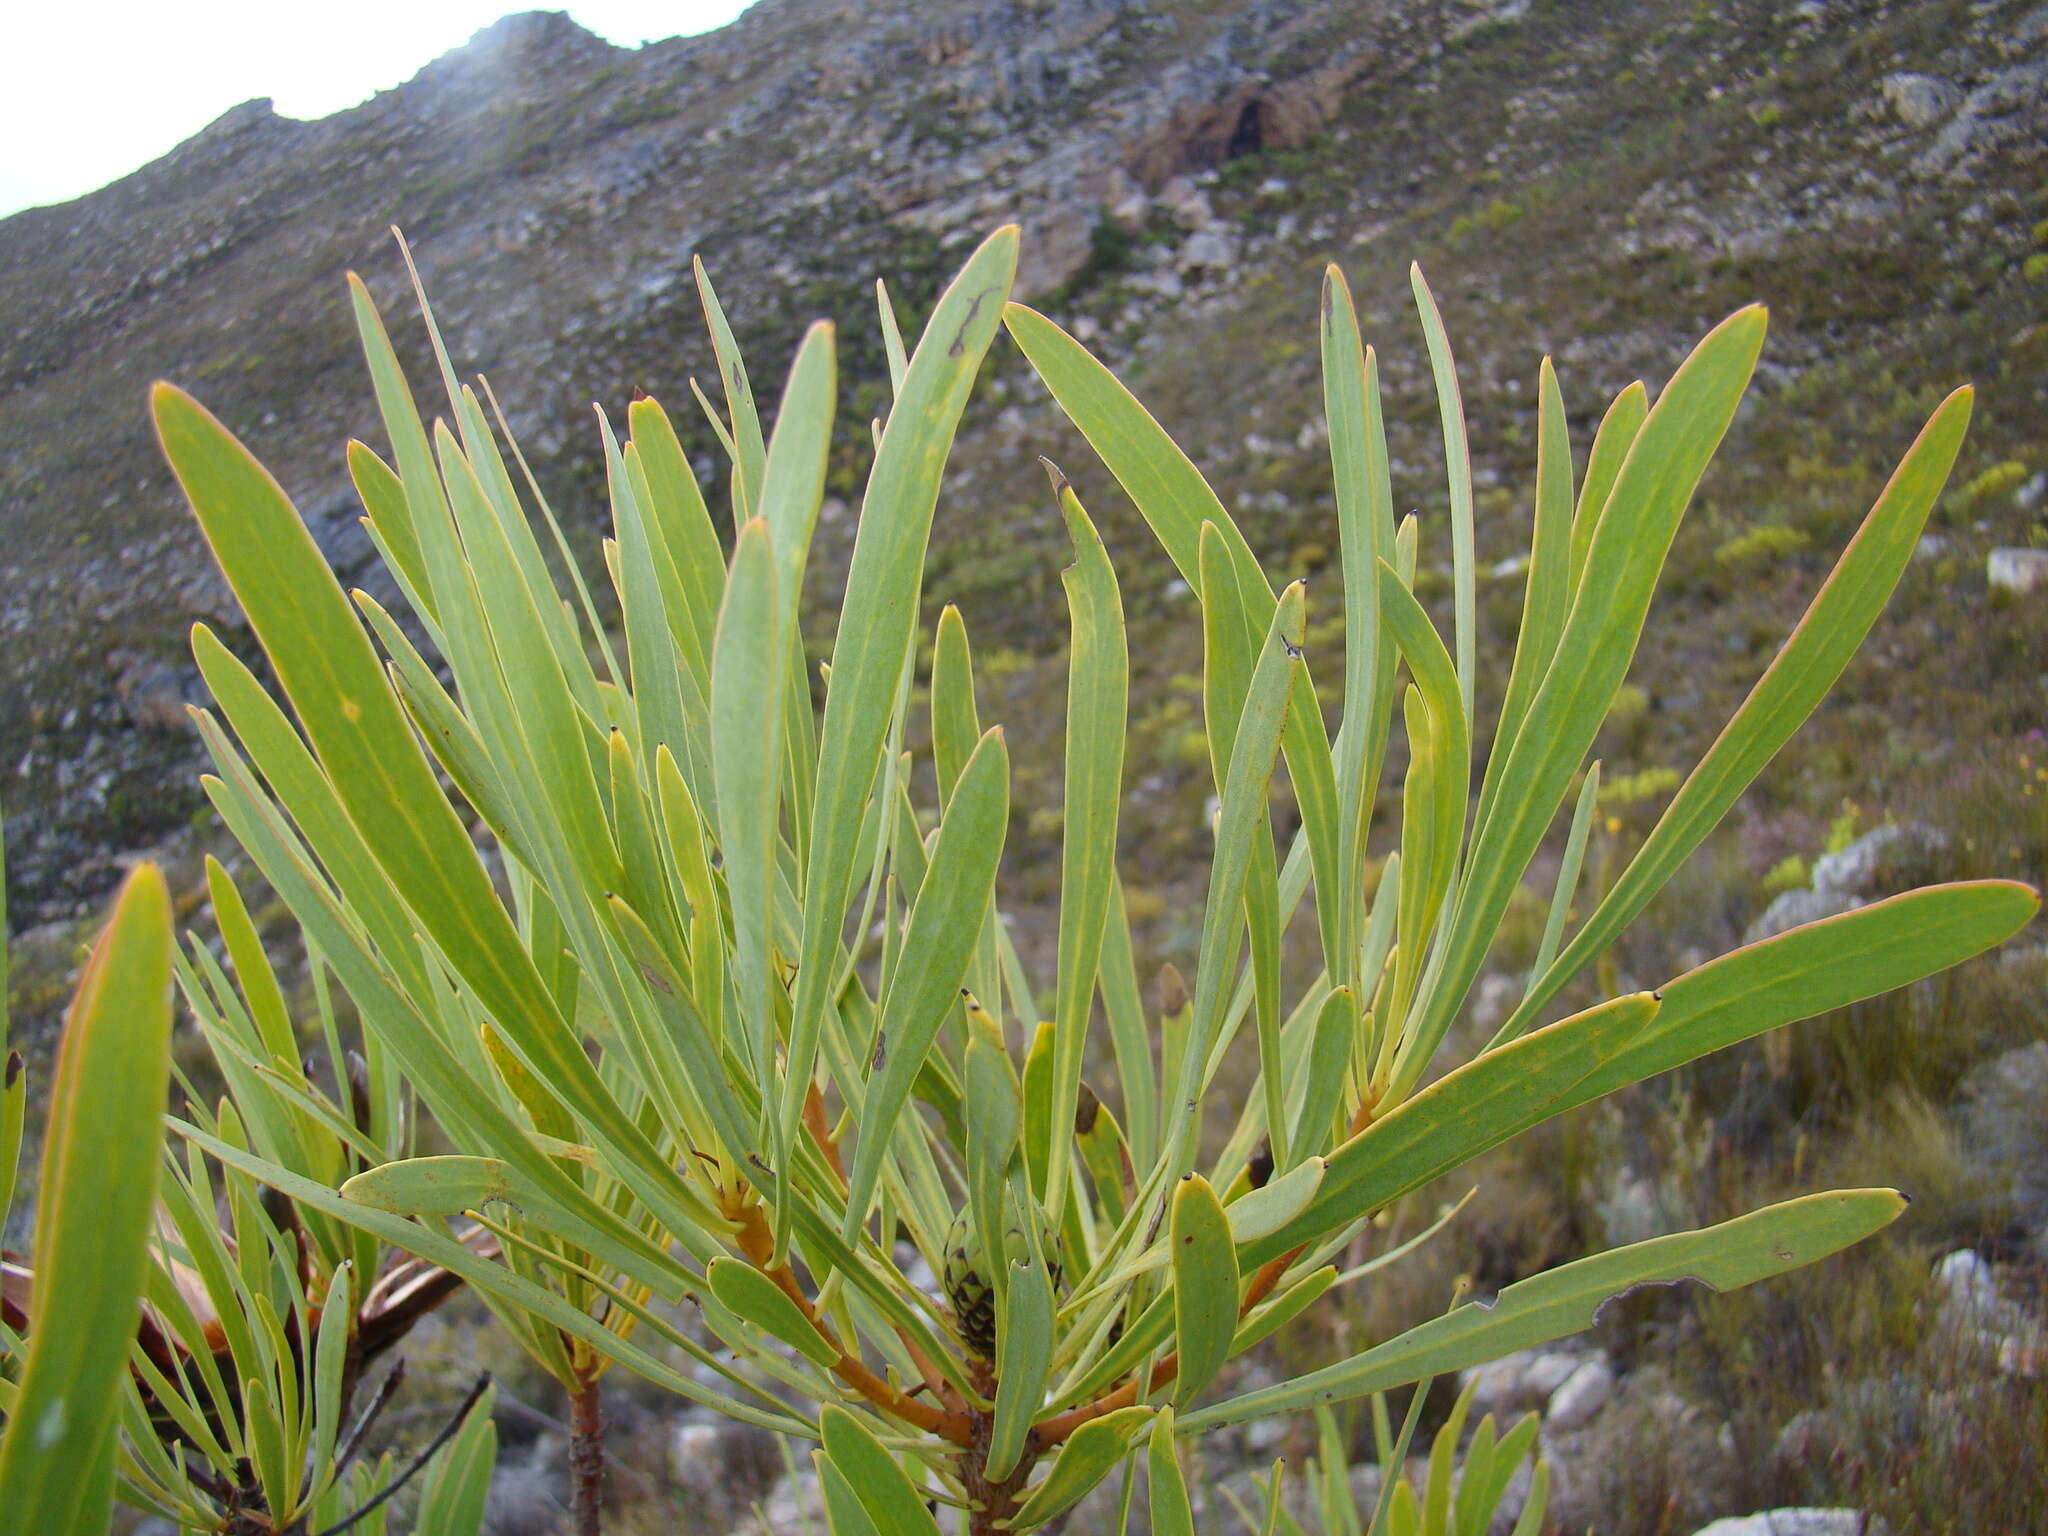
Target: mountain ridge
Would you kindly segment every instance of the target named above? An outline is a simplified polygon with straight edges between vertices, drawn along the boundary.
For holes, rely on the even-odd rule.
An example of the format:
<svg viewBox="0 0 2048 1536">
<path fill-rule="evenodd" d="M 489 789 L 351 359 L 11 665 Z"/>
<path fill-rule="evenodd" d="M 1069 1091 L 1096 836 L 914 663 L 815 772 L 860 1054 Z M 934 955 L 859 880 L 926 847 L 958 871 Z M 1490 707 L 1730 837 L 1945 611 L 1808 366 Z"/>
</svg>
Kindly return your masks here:
<svg viewBox="0 0 2048 1536">
<path fill-rule="evenodd" d="M 341 271 L 364 272 L 418 383 L 431 378 L 387 229 L 405 227 L 457 358 L 489 364 L 521 442 L 591 557 L 600 486 L 587 408 L 650 387 L 681 421 L 707 357 L 690 270 L 703 255 L 749 347 L 764 405 L 802 323 L 824 312 L 842 321 L 843 409 L 871 415 L 882 374 L 866 284 L 884 274 L 915 313 L 975 237 L 1011 217 L 1027 231 L 1020 290 L 1193 414 L 1191 450 L 1252 521 L 1314 553 L 1317 400 L 1300 345 L 1267 334 L 1313 308 L 1315 270 L 1332 255 L 1372 265 L 1360 299 L 1369 321 L 1397 319 L 1407 256 L 1441 274 L 1477 427 L 1492 427 L 1542 348 L 1573 369 L 1574 429 L 1589 426 L 1603 392 L 1676 361 L 1674 349 L 1736 303 L 1797 282 L 1761 378 L 1774 388 L 1866 347 L 1873 377 L 1936 339 L 1914 389 L 1957 372 L 2018 371 L 1990 419 L 1999 455 L 2035 451 L 2040 347 L 1994 350 L 2038 324 L 2038 289 L 2021 276 L 2039 200 L 2048 7 L 1846 3 L 1711 8 L 1312 0 L 1163 5 L 1142 0 L 947 0 L 925 5 L 763 0 L 720 31 L 621 50 L 552 12 L 512 15 L 363 106 L 307 123 L 246 102 L 153 165 L 81 200 L 0 220 L 0 634 L 10 686 L 0 692 L 0 782 L 16 923 L 84 911 L 132 850 L 173 834 L 200 809 L 182 703 L 200 697 L 182 637 L 195 619 L 232 632 L 239 618 L 153 448 L 140 402 L 149 379 L 168 375 L 196 391 L 277 471 L 346 580 L 375 582 L 339 451 L 348 436 L 381 442 L 342 297 Z M 971 412 L 950 494 L 988 494 L 989 459 L 1064 429 L 1012 368 Z M 1046 529 L 994 550 L 983 527 L 942 528 L 936 575 L 1058 559 Z M 1428 495 L 1427 399 L 1391 423 L 1407 494 Z M 1480 480 L 1505 489 L 1519 452 L 1480 445 Z M 835 454 L 835 498 L 858 498 L 858 442 Z M 1032 652 L 1031 625 L 987 596 L 996 630 Z M 1941 251 L 1960 228 L 1981 244 L 1975 266 Z M 718 474 L 706 435 L 685 432 L 707 482 Z M 1419 383 L 1413 357 L 1388 357 L 1390 385 Z M 1301 407 L 1279 436 L 1268 405 Z"/>
</svg>

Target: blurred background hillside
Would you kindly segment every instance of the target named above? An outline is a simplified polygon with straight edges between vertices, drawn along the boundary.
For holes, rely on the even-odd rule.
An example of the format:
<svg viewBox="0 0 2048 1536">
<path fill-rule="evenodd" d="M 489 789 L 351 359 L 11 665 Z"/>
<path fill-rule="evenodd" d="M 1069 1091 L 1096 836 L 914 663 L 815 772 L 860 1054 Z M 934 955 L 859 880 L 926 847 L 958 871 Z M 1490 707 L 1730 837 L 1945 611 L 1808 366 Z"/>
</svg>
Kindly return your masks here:
<svg viewBox="0 0 2048 1536">
<path fill-rule="evenodd" d="M 0 762 L 15 1031 L 39 1076 L 84 926 L 140 852 L 182 869 L 191 922 L 207 927 L 197 858 L 225 845 L 198 792 L 189 624 L 247 635 L 148 434 L 142 390 L 159 375 L 191 388 L 279 474 L 341 577 L 390 602 L 341 459 L 351 435 L 382 446 L 341 278 L 364 275 L 417 382 L 432 373 L 387 226 L 404 227 L 458 363 L 485 370 L 582 558 L 595 564 L 605 489 L 591 402 L 618 417 L 638 388 L 670 407 L 716 506 L 717 443 L 694 422 L 688 381 L 712 371 L 690 263 L 710 268 L 768 402 L 805 322 L 839 320 L 843 422 L 807 598 L 825 644 L 886 375 L 871 290 L 880 275 L 916 320 L 975 239 L 1012 217 L 1026 229 L 1021 292 L 1105 358 L 1191 453 L 1271 567 L 1311 578 L 1311 653 L 1342 635 L 1315 328 L 1323 264 L 1343 265 L 1381 361 L 1398 508 L 1421 511 L 1424 600 L 1448 606 L 1449 552 L 1436 412 L 1406 272 L 1419 259 L 1445 309 L 1472 426 L 1481 564 L 1482 718 L 1499 705 L 1529 532 L 1538 359 L 1556 359 L 1580 465 L 1606 402 L 1638 377 L 1655 389 L 1713 321 L 1754 298 L 1772 309 L 1759 378 L 1680 534 L 1636 671 L 1597 748 L 1607 782 L 1589 868 L 1616 871 L 1797 618 L 1928 411 L 1959 382 L 1979 386 L 1971 438 L 1902 588 L 1834 695 L 1602 968 L 1613 982 L 1650 984 L 1732 944 L 1936 877 L 2048 878 L 2048 5 L 1951 0 L 1640 0 L 763 0 L 721 31 L 623 50 L 548 12 L 511 16 L 358 109 L 298 122 L 252 100 L 148 167 L 82 199 L 0 219 Z M 2048 950 L 2038 929 L 1951 975 L 1718 1057 L 1524 1139 L 1389 1218 L 1396 1235 L 1480 1184 L 1449 1235 L 1373 1291 L 1318 1318 L 1315 1348 L 1352 1348 L 1442 1308 L 1459 1273 L 1490 1289 L 1594 1247 L 1711 1220 L 1822 1182 L 1899 1184 L 1917 1203 L 1879 1243 L 1740 1297 L 1640 1297 L 1567 1349 L 1500 1367 L 1483 1384 L 1497 1410 L 1549 1404 L 1555 1530 L 1689 1534 L 1716 1517 L 1800 1504 L 1867 1511 L 1898 1532 L 2048 1531 Z M 976 646 L 984 719 L 1007 724 L 1016 774 L 1005 882 L 1027 960 L 1048 958 L 1057 867 L 1065 537 L 1034 455 L 1070 472 L 1123 571 L 1134 675 L 1122 861 L 1145 962 L 1192 962 L 1208 840 L 1196 608 L 1147 529 L 1002 341 L 953 456 L 927 582 L 928 618 L 958 602 Z M 708 1519 L 798 1508 L 774 1449 L 672 1418 L 616 1376 L 629 1502 L 694 1489 Z M 498 1530 L 550 1531 L 554 1404 L 509 1419 Z M 1465 1029 L 1483 1041 L 1534 953 L 1544 913 L 1535 900 L 1504 935 Z M 1219 1474 L 1312 1448 L 1279 1425 L 1214 1448 Z M 459 1312 L 439 1325 L 449 1393 L 481 1342 Z"/>
</svg>

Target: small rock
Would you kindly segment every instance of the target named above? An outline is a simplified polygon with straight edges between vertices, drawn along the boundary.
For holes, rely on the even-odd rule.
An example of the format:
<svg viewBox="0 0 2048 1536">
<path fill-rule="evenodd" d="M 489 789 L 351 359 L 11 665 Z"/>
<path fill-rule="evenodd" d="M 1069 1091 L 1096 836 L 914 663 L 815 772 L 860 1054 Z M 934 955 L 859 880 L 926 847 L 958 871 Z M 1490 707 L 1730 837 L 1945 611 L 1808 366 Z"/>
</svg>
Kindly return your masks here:
<svg viewBox="0 0 2048 1536">
<path fill-rule="evenodd" d="M 1953 112 L 1961 99 L 1961 92 L 1951 84 L 1928 74 L 1904 72 L 1887 75 L 1880 84 L 1886 104 L 1902 124 L 1911 129 L 1920 130 L 1932 127 Z"/>
<path fill-rule="evenodd" d="M 1775 899 L 1745 932 L 1745 943 L 1753 943 L 1776 936 L 1796 927 L 1837 915 L 1863 905 L 1858 898 L 1833 890 L 1800 889 L 1784 892 Z"/>
<path fill-rule="evenodd" d="M 1979 1166 L 2008 1189 L 2014 1215 L 2033 1234 L 2036 1254 L 2048 1260 L 2048 1117 L 2041 1114 L 2041 1106 L 2048 1103 L 2048 1039 L 2002 1053 L 1971 1069 L 1959 1092 L 1966 1141 Z"/>
<path fill-rule="evenodd" d="M 1472 1410 L 1476 1416 L 1492 1412 L 1498 1417 L 1543 1405 L 1579 1368 L 1585 1357 L 1572 1351 L 1540 1349 L 1524 1350 L 1461 1373 L 1461 1387 L 1477 1381 Z"/>
<path fill-rule="evenodd" d="M 1889 1527 L 1880 1519 L 1857 1510 L 1837 1508 L 1782 1508 L 1750 1515 L 1717 1520 L 1697 1531 L 1694 1536 L 1886 1536 Z"/>
<path fill-rule="evenodd" d="M 1217 229 L 1204 229 L 1191 234 L 1182 247 L 1176 264 L 1183 275 L 1226 272 L 1236 264 L 1235 242 L 1230 236 Z"/>
<path fill-rule="evenodd" d="M 689 1507 L 707 1530 L 739 1526 L 755 1503 L 775 1482 L 783 1466 L 772 1433 L 753 1426 L 731 1421 L 687 1422 L 673 1430 L 668 1447 L 670 1469 L 675 1482 L 687 1492 Z"/>
<path fill-rule="evenodd" d="M 1810 881 L 1814 890 L 1864 898 L 1889 895 L 1937 872 L 1933 866 L 1948 844 L 1945 836 L 1936 829 L 1917 822 L 1880 827 L 1857 838 L 1841 851 L 1815 860 Z"/>
<path fill-rule="evenodd" d="M 1986 561 L 1986 580 L 1992 588 L 2006 590 L 2019 595 L 2027 595 L 2048 583 L 2048 550 L 2012 547 L 1991 549 Z"/>
<path fill-rule="evenodd" d="M 1997 1282 L 1988 1262 L 1973 1249 L 1958 1249 L 1936 1263 L 1934 1278 L 1944 1289 L 1951 1305 L 1964 1312 L 1985 1313 L 1996 1307 L 1999 1297 Z"/>
<path fill-rule="evenodd" d="M 173 663 L 118 650 L 108 660 L 119 667 L 114 689 L 130 722 L 139 729 L 164 734 L 181 734 L 189 728 L 186 705 L 204 703 L 208 692 L 196 666 Z"/>
<path fill-rule="evenodd" d="M 1187 176 L 1175 176 L 1161 188 L 1156 200 L 1183 228 L 1201 228 L 1214 222 L 1215 216 L 1208 197 Z"/>
<path fill-rule="evenodd" d="M 1581 1364 L 1550 1397 L 1544 1415 L 1545 1424 L 1557 1433 L 1570 1432 L 1588 1423 L 1607 1403 L 1613 1394 L 1617 1379 L 1615 1371 L 1606 1354 L 1602 1351 Z"/>
</svg>

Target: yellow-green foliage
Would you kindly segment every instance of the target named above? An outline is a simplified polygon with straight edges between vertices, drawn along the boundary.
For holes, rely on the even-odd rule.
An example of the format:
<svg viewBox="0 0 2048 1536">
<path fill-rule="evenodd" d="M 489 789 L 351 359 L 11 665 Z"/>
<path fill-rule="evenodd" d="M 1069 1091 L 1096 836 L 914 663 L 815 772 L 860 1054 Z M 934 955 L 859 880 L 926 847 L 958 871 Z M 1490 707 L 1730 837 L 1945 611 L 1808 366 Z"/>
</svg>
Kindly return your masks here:
<svg viewBox="0 0 2048 1536">
<path fill-rule="evenodd" d="M 1758 525 L 1723 543 L 1715 550 L 1715 560 L 1723 567 L 1786 559 L 1811 547 L 1812 538 L 1802 530 L 1779 524 Z"/>
<path fill-rule="evenodd" d="M 1185 1436 L 1380 1393 L 1588 1327 L 1612 1295 L 1683 1278 L 1732 1290 L 1826 1256 L 1894 1221 L 1904 1201 L 1882 1187 L 1813 1193 L 1555 1267 L 1410 1330 L 1250 1391 L 1221 1368 L 1333 1286 L 1365 1224 L 1522 1131 L 1706 1053 L 1911 982 L 2000 942 L 2035 914 L 2034 892 L 2001 880 L 1932 887 L 1781 935 L 1638 990 L 1562 1004 L 1688 861 L 1842 672 L 1900 576 L 1961 443 L 1973 397 L 1961 389 L 1940 404 L 1779 657 L 1699 765 L 1620 777 L 1610 804 L 1669 802 L 1628 858 L 1605 838 L 1583 909 L 1575 899 L 1602 728 L 1643 719 L 1648 696 L 1625 682 L 1672 540 L 1755 371 L 1766 320 L 1754 305 L 1717 324 L 1648 403 L 1637 385 L 1610 408 L 1582 497 L 1561 381 L 1539 367 L 1534 532 L 1515 647 L 1483 656 L 1470 448 L 1447 328 L 1419 269 L 1410 275 L 1446 452 L 1445 511 L 1396 520 L 1378 371 L 1340 271 L 1328 270 L 1319 332 L 1343 593 L 1316 596 L 1316 616 L 1348 615 L 1336 655 L 1311 647 L 1307 584 L 1276 580 L 1195 463 L 1096 357 L 1047 317 L 1009 301 L 1020 235 L 1004 228 L 974 252 L 911 347 L 881 306 L 891 379 L 826 670 L 813 667 L 798 601 L 836 437 L 837 331 L 822 322 L 804 336 L 768 432 L 723 308 L 698 270 L 725 403 L 703 402 L 734 504 L 714 520 L 668 414 L 644 398 L 604 432 L 618 634 L 605 631 L 580 576 L 562 593 L 497 431 L 436 341 L 447 412 L 430 432 L 367 287 L 352 294 L 392 457 L 353 444 L 349 464 L 416 627 L 340 590 L 277 481 L 190 395 L 161 384 L 152 399 L 163 446 L 267 658 L 281 700 L 203 626 L 193 646 L 219 710 L 201 712 L 213 800 L 359 1008 L 367 1041 L 453 1144 L 441 1157 L 352 1138 L 307 1167 L 296 1137 L 255 1138 L 197 1111 L 178 1134 L 225 1169 L 271 1184 L 328 1233 L 401 1245 L 477 1287 L 535 1363 L 575 1395 L 615 1362 L 674 1394 L 824 1447 L 819 1465 L 833 1531 L 938 1534 L 933 1501 L 974 1536 L 1049 1525 L 1138 1447 L 1171 1472 Z M 1128 638 L 1116 556 L 1059 470 L 1048 502 L 1069 536 L 1066 730 L 1058 746 L 1055 806 L 1026 799 L 955 609 L 940 617 L 914 735 L 908 719 L 932 521 L 954 429 L 1001 328 L 1130 498 L 1199 606 L 1200 685 L 1158 746 L 1200 734 L 1216 802 L 1206 894 L 1187 904 L 1188 972 L 1143 1004 L 1122 891 L 1124 786 L 1159 766 L 1131 760 Z M 1059 842 L 1057 903 L 1035 979 L 1007 923 L 1001 853 L 1018 836 Z M 1547 913 L 1523 993 L 1489 1041 L 1452 1036 L 1505 929 L 1526 932 Z M 250 1056 L 291 1064 L 282 1009 L 264 995 Z M 672 1325 L 654 1301 L 696 1300 L 713 1345 Z M 1032 580 L 998 543 L 970 579 Z M 1444 570 L 1445 624 L 1418 597 L 1416 573 Z M 1211 1092 L 1224 1062 L 1256 1064 L 1244 1094 Z M 947 1281 L 944 1305 L 919 1291 L 907 1248 Z M 1553 882 L 1542 845 L 1565 822 L 1574 829 Z M 1371 843 L 1381 801 L 1392 805 L 1384 863 Z M 295 1082 L 285 1127 L 319 1100 Z"/>
</svg>

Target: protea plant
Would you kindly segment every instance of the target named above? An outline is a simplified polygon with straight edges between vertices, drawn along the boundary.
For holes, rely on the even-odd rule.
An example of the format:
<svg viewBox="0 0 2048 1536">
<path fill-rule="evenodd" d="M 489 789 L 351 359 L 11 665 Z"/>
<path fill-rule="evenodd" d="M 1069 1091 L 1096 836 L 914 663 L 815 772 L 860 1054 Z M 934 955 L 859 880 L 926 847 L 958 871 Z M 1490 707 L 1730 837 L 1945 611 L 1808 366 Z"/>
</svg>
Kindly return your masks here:
<svg viewBox="0 0 2048 1536">
<path fill-rule="evenodd" d="M 1307 1374 L 1233 1394 L 1227 1363 L 1402 1250 L 1338 1268 L 1371 1216 L 1527 1127 L 1708 1052 L 1932 973 L 1998 943 L 2033 917 L 2035 893 L 2002 881 L 1925 888 L 1784 934 L 1553 1021 L 1554 1004 L 1680 867 L 1838 677 L 1898 579 L 1964 435 L 1968 390 L 1937 408 L 1797 628 L 1631 860 L 1574 927 L 1589 748 L 1627 673 L 1673 533 L 1750 380 L 1766 321 L 1750 307 L 1712 329 L 1652 403 L 1638 384 L 1614 400 L 1578 472 L 1556 373 L 1541 366 L 1533 540 L 1514 655 L 1479 655 L 1471 481 L 1463 415 L 1445 329 L 1418 273 L 1414 285 L 1441 406 L 1448 497 L 1427 519 L 1394 517 L 1375 360 L 1334 267 L 1321 308 L 1324 384 L 1343 578 L 1343 655 L 1308 655 L 1306 588 L 1273 579 L 1204 477 L 1111 373 L 1049 318 L 1009 302 L 1019 234 L 1000 229 L 971 256 L 907 352 L 882 295 L 893 397 L 876 442 L 828 665 L 811 671 L 798 607 L 835 424 L 834 329 L 810 328 L 765 432 L 731 328 L 699 270 L 725 403 L 705 413 L 729 464 L 731 539 L 722 538 L 670 417 L 650 398 L 597 425 L 609 478 L 616 627 L 607 627 L 524 463 L 434 334 L 446 414 L 426 426 L 366 288 L 351 290 L 389 448 L 347 451 L 370 528 L 410 615 L 339 588 L 281 486 L 189 395 L 160 384 L 152 403 L 164 449 L 269 661 L 280 698 L 204 626 L 193 647 L 218 706 L 197 716 L 215 766 L 205 790 L 454 1152 L 323 1174 L 203 1117 L 178 1127 L 188 1144 L 310 1212 L 465 1278 L 577 1404 L 579 1528 L 598 1528 L 597 1380 L 613 1363 L 750 1423 L 814 1442 L 824 1504 L 837 1534 L 1029 1531 L 1057 1517 L 1143 1446 L 1156 1531 L 1190 1530 L 1176 1445 L 1224 1424 L 1366 1397 L 1586 1327 L 1605 1298 L 1649 1282 L 1738 1287 L 1833 1253 L 1895 1219 L 1893 1190 L 1832 1190 L 1561 1266 Z M 1051 488 L 1073 545 L 1056 962 L 1032 977 L 1011 942 L 996 878 L 1011 819 L 1004 733 L 983 726 L 965 618 L 948 607 L 930 637 L 930 775 L 907 755 L 927 550 L 948 449 L 981 363 L 1003 327 L 1128 495 L 1200 602 L 1206 744 L 1220 806 L 1193 977 L 1143 1001 L 1118 872 L 1129 667 L 1116 562 L 1064 475 Z M 1540 955 L 1513 1014 L 1486 1046 L 1446 1071 L 1440 1058 L 1516 892 L 1561 821 L 1571 824 Z M 1455 580 L 1447 636 L 1412 592 L 1420 544 L 1448 540 Z M 1405 764 L 1385 859 L 1370 836 L 1383 769 Z M 1312 902 L 1315 967 L 1282 967 L 1282 930 Z M 1257 1073 L 1242 1095 L 1218 1090 L 1225 1054 L 1247 1032 Z M 1481 665 L 1507 669 L 1499 718 L 1477 717 Z M 1273 787 L 1283 761 L 1300 830 L 1276 839 Z M 1343 682 L 1333 733 L 1312 672 Z"/>
</svg>

